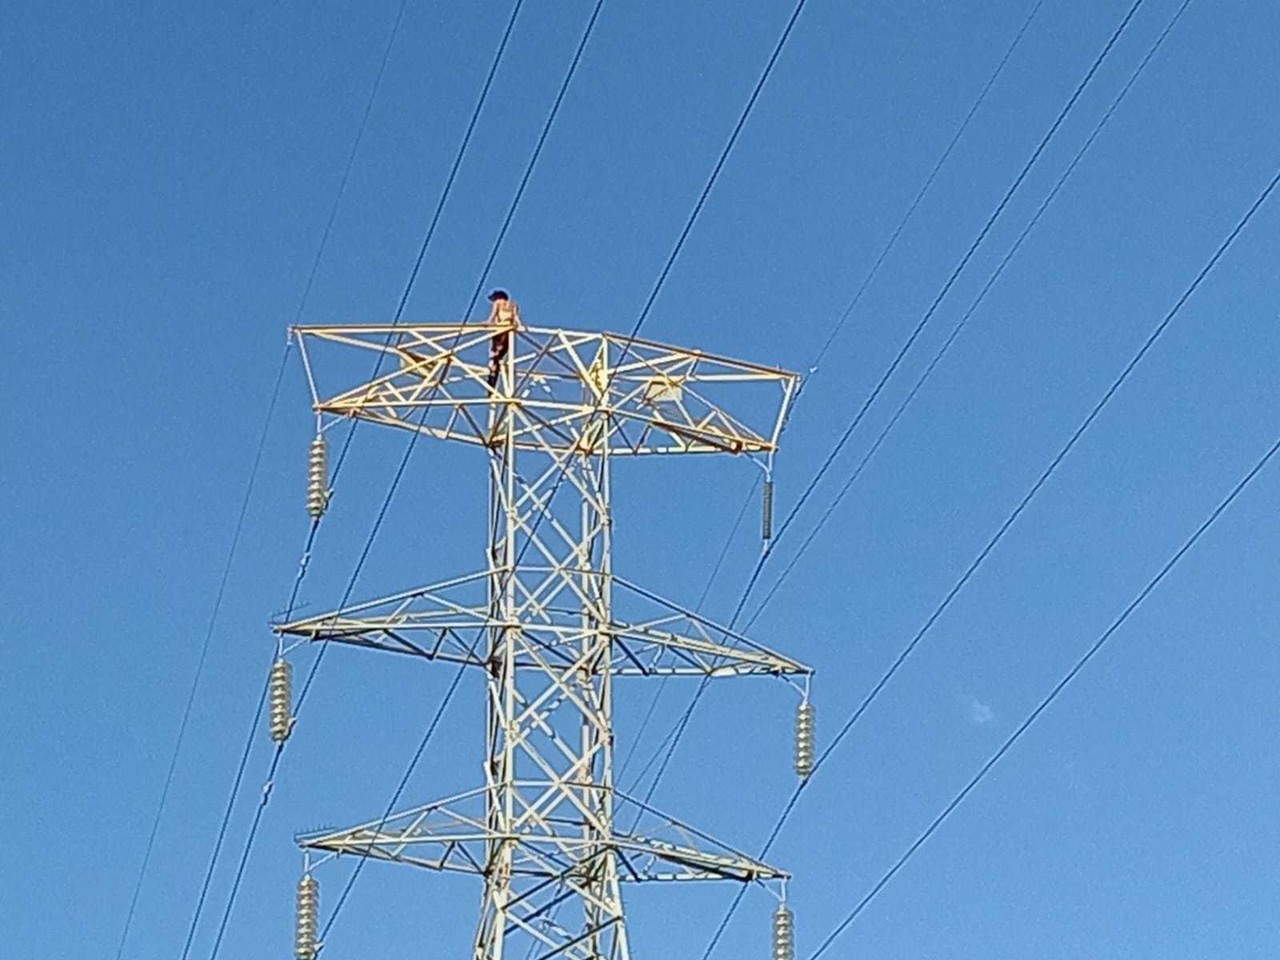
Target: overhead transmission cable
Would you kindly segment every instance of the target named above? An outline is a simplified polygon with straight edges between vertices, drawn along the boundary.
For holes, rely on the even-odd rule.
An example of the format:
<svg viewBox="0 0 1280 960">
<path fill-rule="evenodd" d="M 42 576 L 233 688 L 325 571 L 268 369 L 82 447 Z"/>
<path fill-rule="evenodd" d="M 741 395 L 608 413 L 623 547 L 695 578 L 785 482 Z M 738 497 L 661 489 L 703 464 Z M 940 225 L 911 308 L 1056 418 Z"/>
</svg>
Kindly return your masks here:
<svg viewBox="0 0 1280 960">
<path fill-rule="evenodd" d="M 456 691 L 469 664 L 468 660 L 476 655 L 477 648 L 484 635 L 482 631 L 477 631 L 477 635 L 454 674 L 431 719 L 414 753 L 406 766 L 371 838 L 365 856 L 360 857 L 342 890 L 319 936 L 322 951 L 324 941 L 344 907 L 368 860 L 367 855 L 376 842 L 376 838 L 392 815 L 416 768 L 433 738 L 446 710 Z"/>
<path fill-rule="evenodd" d="M 801 0 L 794 9 L 725 145 L 717 159 L 712 171 L 662 268 L 633 328 L 623 351 L 624 355 L 636 338 L 667 278 L 752 110 L 807 0 Z M 532 161 L 520 182 L 516 198 L 503 223 L 496 241 L 473 293 L 467 313 L 473 308 L 480 295 L 501 243 L 532 170 Z M 557 108 L 580 56 L 603 2 L 596 3 L 590 22 L 576 53 L 573 65 L 556 101 Z M 568 471 L 561 468 L 547 501 L 553 498 Z M 525 544 L 526 549 L 543 518 L 539 514 Z M 357 870 L 338 902 L 344 902 L 357 875 Z M 548 123 L 539 139 L 535 153 L 540 150 L 550 124 Z M 616 363 L 610 373 L 610 381 L 615 374 Z M 451 695 L 456 687 L 451 687 L 447 696 Z"/>
<path fill-rule="evenodd" d="M 211 644 L 213 634 L 225 595 L 276 408 L 290 351 L 287 343 L 274 380 L 235 524 L 193 677 L 180 720 L 178 731 L 127 912 L 116 954 L 116 960 L 120 960 L 124 952 L 167 802 Z M 305 309 L 354 165 L 400 24 L 404 6 L 403 2 L 387 43 L 349 153 L 294 315 L 294 323 L 300 319 Z"/>
<path fill-rule="evenodd" d="M 486 102 L 497 68 L 503 57 L 515 19 L 524 0 L 517 0 L 446 180 L 404 290 L 399 300 L 393 323 L 398 324 L 450 194 L 479 117 Z M 182 956 L 188 955 L 226 832 L 228 822 L 242 782 L 244 769 L 261 717 L 268 690 L 265 686 L 256 709 L 244 752 L 198 901 Z M 398 11 L 361 124 L 359 134 L 363 134 L 407 5 L 407 0 L 403 0 Z M 216 955 L 244 865 L 269 795 L 265 791 L 254 819 L 228 907 L 222 921 L 212 955 Z M 319 520 L 312 521 L 299 571 L 285 615 L 287 619 L 296 604 L 297 593 L 306 571 Z M 348 433 L 333 473 L 335 483 L 350 445 L 355 427 Z M 269 785 L 274 775 L 283 746 L 276 747 L 267 781 Z M 342 180 L 341 189 L 345 189 L 356 152 L 354 147 Z M 327 241 L 335 219 L 337 202 L 326 223 L 324 236 Z M 318 255 L 307 280 L 306 291 L 310 290 L 318 269 Z M 294 319 L 295 326 L 302 314 L 301 306 Z"/>
<path fill-rule="evenodd" d="M 791 13 L 730 134 L 715 163 L 711 172 L 657 278 L 640 312 L 621 354 L 624 358 L 648 318 L 652 308 L 685 244 L 722 170 L 758 100 L 808 0 L 798 0 Z M 615 373 L 620 360 L 613 365 Z"/>
<path fill-rule="evenodd" d="M 1032 6 L 973 102 L 860 282 L 850 300 L 835 320 L 828 334 L 809 366 L 811 376 L 803 380 L 787 417 L 793 416 L 813 375 L 819 372 L 821 363 L 897 243 L 939 174 L 1013 55 L 1043 4 L 1044 0 L 1036 0 Z M 695 608 L 699 612 L 718 574 L 747 509 L 753 501 L 760 479 L 757 475 L 748 491 L 737 519 L 733 525 Z M 640 739 L 650 723 L 669 677 L 663 676 L 635 736 L 631 747 L 618 776 L 623 775 L 638 746 Z M 669 735 L 659 747 L 659 753 L 669 738 Z"/>
<path fill-rule="evenodd" d="M 798 0 L 751 94 L 715 164 L 645 303 L 622 351 L 623 357 L 638 335 L 700 213 L 768 79 L 807 0 Z M 542 132 L 529 165 L 520 183 L 515 200 L 504 221 L 495 244 L 473 293 L 468 315 L 478 299 L 528 180 L 549 128 L 583 52 L 603 3 L 598 0 L 565 80 L 556 99 L 552 114 Z M 547 501 L 552 499 L 567 474 L 567 466 L 560 469 Z M 540 514 L 529 533 L 524 549 L 528 547 L 545 514 Z M 344 902 L 359 872 L 358 868 L 339 899 Z M 441 712 L 456 689 L 456 681 L 450 688 L 440 708 Z M 605 392 L 616 374 L 617 364 L 611 369 Z M 430 737 L 429 732 L 415 757 L 419 757 Z M 402 782 L 411 774 L 416 759 L 411 762 Z M 408 444 L 411 448 L 418 435 L 416 431 Z M 332 925 L 332 917 L 325 929 Z"/>
<path fill-rule="evenodd" d="M 611 365 L 602 393 L 605 396 L 646 321 L 707 200 L 742 132 L 808 0 L 798 0 L 791 13 L 742 110 L 665 262 L 617 358 Z M 567 472 L 567 464 L 560 471 L 548 499 L 553 499 Z M 534 523 L 534 532 L 543 519 L 541 514 Z"/>
<path fill-rule="evenodd" d="M 1179 298 L 1151 332 L 1141 346 L 1043 471 L 915 634 L 841 727 L 833 740 L 816 758 L 814 776 L 841 743 L 897 671 L 1009 530 L 1179 313 L 1192 295 L 1280 182 L 1278 171 Z M 772 846 L 813 776 L 795 787 L 760 855 L 764 856 Z M 716 934 L 717 939 L 736 906 L 736 901 Z M 716 942 L 714 938 L 703 959 L 707 958 Z"/>
<path fill-rule="evenodd" d="M 122 958 L 165 810 L 210 648 L 213 634 L 232 570 L 260 466 L 290 351 L 286 347 L 275 378 L 233 531 L 186 701 L 181 715 L 177 734 L 133 889 L 116 953 L 116 960 Z"/>
<path fill-rule="evenodd" d="M 1145 0 L 1134 1 L 1031 154 L 922 316 L 914 329 L 810 481 L 779 527 L 776 539 L 781 537 L 842 451 L 850 438 L 937 310 L 1010 201 L 1065 120 Z"/>
<path fill-rule="evenodd" d="M 270 681 L 264 683 L 257 703 L 217 834 L 214 845 L 188 929 L 181 956 L 185 960 L 189 956 L 211 883 L 226 837 L 232 813 L 240 791 L 253 745 L 268 697 Z M 307 562 L 319 525 L 319 519 L 313 517 L 291 593 L 289 607 L 293 606 L 307 569 Z M 276 744 L 270 769 L 262 797 L 255 814 L 249 843 L 256 834 L 262 811 L 268 802 L 270 785 L 279 762 L 283 744 Z"/>
<path fill-rule="evenodd" d="M 516 212 L 569 86 L 575 74 L 602 7 L 604 0 L 597 0 L 526 166 L 514 196 L 463 314 L 464 320 L 475 307 Z M 384 343 L 384 347 L 390 347 L 409 295 L 461 160 L 461 156 L 469 140 L 522 4 L 523 0 L 516 0 L 496 56 L 473 114 L 461 149 L 453 167 L 420 252 Z M 426 397 L 416 427 L 421 426 L 443 384 L 443 375 L 431 388 Z M 360 421 L 356 419 L 346 437 L 335 468 L 335 478 L 346 456 L 354 432 Z M 415 445 L 419 431 L 415 430 L 408 443 L 397 479 Z M 370 380 L 377 379 L 385 356 L 384 350 L 377 353 Z M 459 330 L 446 352 L 450 356 L 461 341 L 465 331 Z M 384 503 L 384 511 L 398 482 L 398 478 Z"/>
<path fill-rule="evenodd" d="M 814 371 L 818 368 L 876 276 L 960 140 L 1008 63 L 1043 4 L 1044 0 L 1036 0 L 992 72 L 923 182 L 834 325 L 810 366 Z"/>
<path fill-rule="evenodd" d="M 818 522 L 805 538 L 774 581 L 745 625 L 745 630 L 753 624 L 803 556 L 831 515 L 838 507 L 863 471 L 934 371 L 1019 249 L 1063 187 L 1180 18 L 1192 0 L 1183 0 L 1178 9 L 1129 77 L 1015 240 L 927 365 L 821 515 Z"/>
<path fill-rule="evenodd" d="M 1280 438 L 1278 438 L 1142 589 L 1011 734 L 842 920 L 823 940 L 807 960 L 818 960 L 837 939 L 977 786 L 1142 604 L 1201 538 L 1280 451 Z"/>
<path fill-rule="evenodd" d="M 700 614 L 711 589 L 728 555 L 730 548 L 754 498 L 754 494 L 759 485 L 760 478 L 757 474 L 721 548 L 694 607 L 695 614 Z M 671 675 L 665 673 L 659 681 L 645 713 L 632 739 L 631 745 L 618 770 L 616 780 L 621 781 L 636 753 L 642 737 L 652 720 Z M 637 777 L 637 782 L 643 778 L 643 771 Z"/>
<path fill-rule="evenodd" d="M 787 42 L 807 0 L 798 0 L 751 93 L 715 163 L 713 168 L 679 234 L 623 346 L 618 359 L 611 364 L 602 392 L 606 394 L 616 376 L 622 361 L 637 338 L 651 310 L 686 242 L 745 125 Z M 549 497 L 553 497 L 567 474 L 567 464 L 559 472 Z M 472 307 L 483 288 L 484 279 L 484 275 L 473 292 Z M 508 213 L 499 236 L 499 244 L 514 211 Z M 485 267 L 486 275 L 496 256 L 496 245 Z M 599 0 L 593 12 L 588 34 L 603 1 Z M 586 39 L 585 34 L 574 61 L 581 55 Z M 522 192 L 528 177 L 528 170 L 519 187 Z M 541 515 L 536 519 L 531 536 L 542 519 Z"/>
<path fill-rule="evenodd" d="M 605 0 L 597 0 L 525 168 L 520 181 L 464 314 L 469 316 L 479 298 L 510 225 L 523 198 L 524 193 L 564 99 L 566 93 L 575 75 Z M 366 560 L 403 476 L 421 433 L 421 429 L 414 429 L 411 434 L 362 551 L 338 606 L 345 607 L 354 589 Z M 322 642 L 320 651 L 310 667 L 298 698 L 297 708 L 301 709 L 328 646 L 327 642 Z M 442 376 L 428 396 L 428 402 L 424 402 L 416 426 L 420 428 L 431 408 L 429 402 L 438 392 L 443 381 Z M 455 347 L 463 335 L 461 330 L 454 338 Z"/>
<path fill-rule="evenodd" d="M 482 290 L 489 269 L 522 197 L 530 176 L 540 154 L 550 128 L 559 110 L 568 87 L 576 71 L 604 1 L 598 0 L 574 56 L 569 70 L 562 84 L 527 167 L 516 195 L 477 288 Z M 404 473 L 420 432 L 415 430 L 411 436 L 350 579 L 339 606 L 344 607 L 348 601 Z M 259 804 L 246 841 L 210 957 L 215 960 L 242 880 L 245 867 L 254 842 L 269 793 L 264 792 L 263 801 Z M 303 705 L 327 649 L 327 642 L 322 642 L 320 650 L 312 661 L 295 706 L 295 716 Z M 273 779 L 283 747 L 281 743 L 277 746 L 268 776 L 268 785 Z M 520 4 L 518 0 L 496 59 L 500 58 Z M 425 252 L 425 243 L 408 284 L 412 285 Z M 409 295 L 406 291 L 397 314 L 401 313 Z M 468 308 L 469 313 L 478 297 L 477 292 Z M 423 418 L 430 409 L 424 406 Z M 349 446 L 351 432 L 346 442 Z"/>
<path fill-rule="evenodd" d="M 226 589 L 264 452 L 267 438 L 277 404 L 290 351 L 287 343 L 274 381 L 241 503 L 193 679 L 180 722 L 178 734 L 130 903 L 116 956 L 118 960 L 122 956 L 169 793 L 208 653 L 213 633 Z M 349 153 L 294 315 L 293 323 L 297 324 L 304 312 L 356 159 L 402 18 L 405 4 L 402 3 L 386 45 Z"/>
<path fill-rule="evenodd" d="M 733 629 L 770 556 L 826 473 L 835 461 L 939 307 L 1047 146 L 1059 129 L 1145 0 L 1134 1 L 1067 100 L 956 265 L 912 331 L 786 516 L 771 541 L 756 562 L 727 628 Z M 646 794 L 647 803 L 664 774 L 708 685 L 707 679 L 703 678 L 676 724 L 673 733 L 664 739 L 665 751 L 655 779 Z"/>
<path fill-rule="evenodd" d="M 611 364 L 602 394 L 607 394 L 613 380 L 651 313 L 652 308 L 701 213 L 703 208 L 756 104 L 808 0 L 798 0 L 754 85 L 751 93 L 714 164 L 712 170 L 662 267 L 620 352 L 619 358 Z M 549 496 L 553 498 L 567 472 L 567 465 L 560 472 Z"/>
<path fill-rule="evenodd" d="M 397 304 L 384 346 L 389 346 L 402 319 L 410 296 L 452 190 L 500 65 L 503 59 L 518 16 L 523 6 L 523 0 L 515 0 L 496 51 L 474 106 L 462 139 L 455 154 L 405 286 Z M 336 482 L 360 421 L 356 418 L 348 431 L 336 462 L 332 482 Z M 379 376 L 386 351 L 377 351 L 370 380 L 375 380 Z"/>
<path fill-rule="evenodd" d="M 603 0 L 597 0 L 523 173 L 514 196 L 463 314 L 464 322 L 476 305 L 516 212 L 570 84 L 576 72 L 603 5 Z M 449 177 L 445 193 L 438 205 L 426 238 L 399 304 L 392 327 L 398 327 L 411 288 L 414 282 L 443 207 L 448 188 L 452 185 L 461 157 L 461 150 Z M 498 64 L 505 49 L 523 0 L 516 0 L 498 51 L 464 139 L 463 150 L 469 140 Z M 420 430 L 415 429 L 409 441 L 390 491 L 385 499 L 380 517 L 388 505 L 418 438 Z M 444 382 L 443 375 L 431 388 L 422 404 L 422 410 L 415 427 L 421 426 Z M 340 469 L 358 422 L 357 418 L 348 434 L 338 459 L 335 474 Z M 370 380 L 377 378 L 385 355 L 384 351 L 378 351 Z M 465 333 L 459 329 L 446 353 L 451 356 Z M 303 690 L 304 696 L 315 671 L 317 664 L 312 667 Z M 384 342 L 384 347 L 389 346 L 396 333 L 392 328 Z"/>
</svg>

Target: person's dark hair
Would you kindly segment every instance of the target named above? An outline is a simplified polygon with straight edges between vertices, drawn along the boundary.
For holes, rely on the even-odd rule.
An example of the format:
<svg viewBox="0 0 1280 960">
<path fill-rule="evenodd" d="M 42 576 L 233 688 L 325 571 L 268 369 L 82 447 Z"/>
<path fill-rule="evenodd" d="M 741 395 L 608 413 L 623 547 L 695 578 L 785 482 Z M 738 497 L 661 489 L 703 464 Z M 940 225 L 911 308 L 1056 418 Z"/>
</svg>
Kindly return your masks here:
<svg viewBox="0 0 1280 960">
<path fill-rule="evenodd" d="M 488 301 L 493 302 L 499 300 L 508 300 L 510 299 L 507 291 L 500 289 L 494 289 L 488 296 Z"/>
</svg>

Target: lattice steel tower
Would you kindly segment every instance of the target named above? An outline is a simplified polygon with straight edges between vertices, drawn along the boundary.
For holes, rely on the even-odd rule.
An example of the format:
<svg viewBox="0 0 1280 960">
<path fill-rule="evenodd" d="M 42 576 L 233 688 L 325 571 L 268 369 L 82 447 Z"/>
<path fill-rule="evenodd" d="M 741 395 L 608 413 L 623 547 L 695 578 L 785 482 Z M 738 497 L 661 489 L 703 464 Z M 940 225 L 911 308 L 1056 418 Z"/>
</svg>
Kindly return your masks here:
<svg viewBox="0 0 1280 960">
<path fill-rule="evenodd" d="M 812 750 L 812 711 L 807 702 L 809 668 L 616 576 L 611 566 L 610 460 L 620 456 L 730 453 L 751 459 L 768 472 L 797 379 L 792 373 L 615 335 L 563 329 L 498 327 L 486 323 L 296 328 L 321 432 L 350 417 L 477 446 L 487 454 L 489 494 L 485 569 L 443 582 L 275 627 L 282 645 L 326 640 L 473 666 L 486 675 L 486 727 L 483 784 L 468 792 L 351 828 L 298 838 L 310 862 L 332 855 L 349 855 L 479 875 L 485 886 L 472 960 L 533 955 L 577 960 L 626 960 L 630 957 L 620 885 L 632 881 L 729 879 L 781 887 L 787 874 L 732 849 L 618 791 L 613 780 L 615 676 L 782 677 L 803 694 L 801 752 Z M 390 371 L 334 395 L 317 387 L 322 369 L 362 351 L 382 352 Z M 316 889 L 308 866 L 298 956 L 315 956 Z M 487 350 L 495 333 L 512 337 L 492 386 Z M 323 442 L 312 446 L 312 506 L 322 510 L 328 491 L 315 489 L 316 462 L 323 462 Z M 790 913 L 780 949 L 790 951 Z"/>
</svg>

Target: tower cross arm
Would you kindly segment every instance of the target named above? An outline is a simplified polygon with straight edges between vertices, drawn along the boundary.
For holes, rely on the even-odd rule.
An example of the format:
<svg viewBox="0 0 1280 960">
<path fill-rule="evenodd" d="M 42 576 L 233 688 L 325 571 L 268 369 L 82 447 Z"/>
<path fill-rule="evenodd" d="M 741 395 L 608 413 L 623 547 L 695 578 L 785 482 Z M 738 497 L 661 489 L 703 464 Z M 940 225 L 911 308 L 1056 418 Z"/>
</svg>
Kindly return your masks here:
<svg viewBox="0 0 1280 960">
<path fill-rule="evenodd" d="M 636 829 L 606 837 L 588 837 L 564 819 L 538 810 L 527 810 L 513 831 L 495 831 L 488 822 L 481 806 L 490 790 L 482 787 L 364 824 L 298 836 L 299 846 L 313 852 L 358 856 L 442 871 L 483 875 L 490 869 L 489 851 L 502 844 L 511 847 L 510 870 L 524 877 L 564 880 L 592 859 L 593 851 L 607 849 L 618 857 L 618 878 L 624 882 L 733 880 L 744 883 L 788 879 L 787 872 L 732 848 L 703 833 L 624 794 L 612 793 L 616 817 L 635 813 Z M 554 796 L 582 789 L 581 785 L 530 782 L 518 784 L 533 793 Z"/>
<path fill-rule="evenodd" d="M 618 334 L 543 327 L 512 328 L 490 324 L 446 323 L 413 325 L 303 326 L 292 330 L 301 350 L 316 412 L 329 420 L 356 418 L 445 439 L 491 447 L 496 440 L 487 407 L 509 412 L 514 422 L 513 439 L 517 449 L 596 453 L 606 446 L 613 455 L 723 453 L 765 456 L 775 453 L 786 413 L 799 385 L 797 374 L 776 368 Z M 491 375 L 491 342 L 498 336 L 511 338 L 512 346 L 503 377 Z M 350 356 L 357 351 L 381 355 L 376 376 L 364 378 L 351 369 Z"/>
<path fill-rule="evenodd" d="M 511 627 L 513 623 L 495 618 L 475 592 L 488 573 L 477 573 L 274 626 L 279 635 L 311 642 L 333 642 L 487 668 L 483 640 L 488 631 Z M 809 676 L 812 668 L 615 575 L 610 579 L 633 616 L 626 622 L 616 619 L 592 628 L 606 631 L 611 639 L 610 669 L 616 676 Z M 512 663 L 518 669 L 541 669 L 549 663 L 568 663 L 585 638 L 580 609 L 540 602 L 518 618 L 523 642 Z"/>
</svg>

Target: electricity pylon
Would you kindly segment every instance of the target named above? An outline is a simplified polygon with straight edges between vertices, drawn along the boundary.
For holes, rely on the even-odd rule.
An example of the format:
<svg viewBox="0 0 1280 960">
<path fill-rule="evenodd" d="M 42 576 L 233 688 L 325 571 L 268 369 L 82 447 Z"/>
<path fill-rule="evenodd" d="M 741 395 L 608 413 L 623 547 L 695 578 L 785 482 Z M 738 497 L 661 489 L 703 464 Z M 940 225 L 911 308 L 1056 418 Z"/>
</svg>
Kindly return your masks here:
<svg viewBox="0 0 1280 960">
<path fill-rule="evenodd" d="M 320 430 L 352 418 L 474 445 L 487 453 L 489 488 L 486 567 L 471 574 L 274 627 L 283 641 L 330 641 L 473 666 L 485 674 L 487 717 L 482 787 L 351 828 L 302 836 L 299 842 L 309 856 L 350 855 L 481 876 L 485 886 L 472 960 L 502 960 L 524 945 L 541 958 L 629 960 L 621 887 L 622 882 L 725 879 L 782 884 L 785 872 L 742 854 L 620 792 L 614 784 L 613 678 L 629 676 L 784 677 L 807 696 L 809 668 L 616 576 L 611 567 L 610 461 L 619 456 L 731 453 L 751 459 L 768 472 L 798 379 L 792 373 L 607 333 L 470 324 L 296 327 Z M 339 361 L 339 349 L 381 352 L 389 371 L 336 394 L 317 387 L 326 352 Z M 512 338 L 494 384 L 488 370 L 488 347 L 495 334 Z M 313 490 L 312 503 L 324 503 L 328 492 Z M 732 415 L 721 404 L 731 398 L 738 406 Z"/>
</svg>

